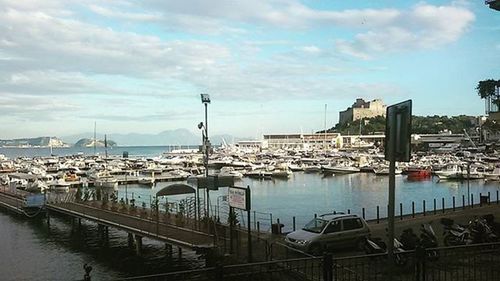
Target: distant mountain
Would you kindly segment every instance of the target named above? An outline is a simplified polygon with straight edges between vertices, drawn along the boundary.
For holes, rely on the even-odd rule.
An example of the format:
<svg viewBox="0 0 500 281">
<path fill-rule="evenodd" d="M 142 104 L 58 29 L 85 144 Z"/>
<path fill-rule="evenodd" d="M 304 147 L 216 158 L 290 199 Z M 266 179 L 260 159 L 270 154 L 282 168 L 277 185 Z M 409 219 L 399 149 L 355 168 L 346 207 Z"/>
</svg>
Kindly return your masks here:
<svg viewBox="0 0 500 281">
<path fill-rule="evenodd" d="M 34 138 L 27 138 L 7 140 L 0 140 L 0 147 L 50 147 L 48 146 L 57 147 L 65 147 L 69 146 L 61 140 L 55 137 L 38 137 Z"/>
<path fill-rule="evenodd" d="M 94 145 L 94 140 L 92 139 L 85 138 L 81 139 L 74 144 L 75 147 L 93 147 Z M 107 146 L 110 147 L 116 146 L 117 144 L 116 142 L 111 140 L 107 140 L 106 142 L 103 140 L 96 140 L 95 142 L 95 146 L 98 147 L 105 147 L 107 141 Z"/>
<path fill-rule="evenodd" d="M 201 133 L 196 134 L 186 129 L 177 129 L 175 130 L 166 130 L 157 134 L 141 134 L 137 133 L 121 134 L 107 134 L 107 138 L 113 140 L 121 146 L 154 146 L 177 145 L 199 145 L 202 141 Z M 84 133 L 70 136 L 62 137 L 63 140 L 69 143 L 75 143 L 80 140 L 85 138 L 89 139 L 93 139 L 93 133 Z M 223 139 L 228 143 L 232 143 L 233 136 L 225 134 L 226 135 L 218 135 L 210 136 L 211 143 L 214 145 L 220 145 Z M 104 134 L 97 134 L 97 139 L 104 139 Z"/>
</svg>

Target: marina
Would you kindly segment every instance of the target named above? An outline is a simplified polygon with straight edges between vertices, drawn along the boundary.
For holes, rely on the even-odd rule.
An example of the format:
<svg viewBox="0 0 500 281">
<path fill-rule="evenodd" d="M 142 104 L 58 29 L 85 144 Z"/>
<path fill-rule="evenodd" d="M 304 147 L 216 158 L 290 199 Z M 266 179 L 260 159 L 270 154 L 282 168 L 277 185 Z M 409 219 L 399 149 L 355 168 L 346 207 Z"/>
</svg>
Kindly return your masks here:
<svg viewBox="0 0 500 281">
<path fill-rule="evenodd" d="M 368 172 L 332 174 L 318 170 L 313 173 L 302 171 L 294 171 L 290 177 L 279 177 L 268 179 L 257 179 L 245 176 L 235 182 L 238 186 L 251 186 L 253 207 L 251 230 L 260 234 L 262 242 L 273 230 L 272 224 L 284 224 L 279 233 L 288 233 L 306 223 L 313 215 L 334 211 L 357 214 L 365 218 L 375 230 L 380 223 L 382 228 L 387 214 L 385 209 L 387 177 Z M 436 176 L 425 174 L 412 179 L 409 172 L 418 170 L 413 169 L 397 177 L 397 202 L 402 204 L 405 219 L 401 222 L 411 221 L 413 217 L 422 217 L 423 208 L 422 201 L 427 201 L 427 217 L 458 211 L 469 204 L 465 202 L 469 190 L 474 205 L 480 209 L 491 202 L 495 205 L 498 199 L 499 182 L 482 179 L 468 180 L 441 180 Z M 194 268 L 203 268 L 206 264 L 206 254 L 197 247 L 192 248 L 189 244 L 178 243 L 190 235 L 183 235 L 181 240 L 167 235 L 164 240 L 156 231 L 154 216 L 148 220 L 153 220 L 151 228 L 145 232 L 137 230 L 131 239 L 126 233 L 134 233 L 133 228 L 118 226 L 114 223 L 106 222 L 99 213 L 91 215 L 92 210 L 102 210 L 101 203 L 94 203 L 90 200 L 90 209 L 76 209 L 62 203 L 54 205 L 46 205 L 50 215 L 51 224 L 58 220 L 58 214 L 72 217 L 70 225 L 71 230 L 81 223 L 95 225 L 95 218 L 99 217 L 97 225 L 104 225 L 97 228 L 98 240 L 109 239 L 116 228 L 120 232 L 119 236 L 125 248 L 132 252 L 139 253 L 134 240 L 136 234 L 144 238 L 142 254 L 148 260 L 147 249 L 156 243 L 163 241 L 175 246 L 166 251 L 164 246 L 156 246 L 163 250 L 155 255 L 165 256 L 168 252 L 182 255 L 191 264 L 198 264 Z M 120 199 L 128 200 L 135 199 L 138 210 L 147 209 L 154 209 L 154 195 L 168 185 L 176 183 L 188 183 L 187 178 L 177 181 L 158 181 L 153 185 L 137 183 L 135 178 L 127 179 L 116 170 L 114 178 L 124 181 L 115 188 L 108 189 L 109 194 L 116 194 L 117 203 L 109 202 L 109 211 L 116 212 L 123 204 Z M 228 208 L 226 200 L 227 188 L 221 188 L 217 191 L 212 191 L 211 214 L 223 222 L 227 220 Z M 181 194 L 170 198 L 158 207 L 161 213 L 167 211 L 173 215 L 178 214 L 188 198 Z M 67 192 L 56 192 L 48 190 L 49 197 L 48 202 L 66 201 L 73 196 L 78 189 L 76 185 Z M 142 161 L 154 163 L 158 173 L 158 164 L 162 161 L 129 159 L 113 156 L 108 163 L 124 162 L 135 163 Z M 85 159 L 99 159 L 93 156 L 68 156 L 71 161 L 79 162 Z M 21 198 L 31 193 L 19 189 L 17 195 Z M 439 155 L 431 158 L 457 160 L 453 157 Z M 188 217 L 194 218 L 193 210 L 188 207 L 185 211 Z M 238 217 L 245 226 L 245 215 L 238 212 Z M 80 184 L 81 189 L 93 190 L 97 188 L 89 184 L 87 188 Z M 21 205 L 23 201 L 19 199 L 9 205 Z M 183 155 L 187 159 L 195 159 L 196 155 Z M 9 185 L 3 185 L 3 191 L 9 192 Z M 488 197 L 487 201 L 481 201 L 481 194 Z M 274 258 L 279 258 L 279 251 L 275 249 Z M 215 167 L 210 169 L 211 174 L 218 171 Z M 262 169 L 262 163 L 252 163 Z M 279 158 L 275 158 L 275 162 L 269 163 L 275 166 Z M 200 256 L 203 257 L 201 263 L 196 263 Z M 62 157 L 60 161 L 66 163 L 66 157 Z M 441 202 L 441 198 L 446 198 L 444 206 Z M 352 194 L 356 194 L 356 200 L 352 200 Z M 187 232 L 195 230 L 192 225 Z M 85 179 L 84 173 L 80 173 L 80 177 Z M 401 212 L 397 209 L 398 220 Z M 142 274 L 135 270 L 132 274 Z M 34 161 L 29 158 L 21 161 Z M 115 203 L 118 209 L 112 210 Z M 254 254 L 259 256 L 260 249 Z M 95 163 L 107 163 L 99 160 Z M 169 165 L 165 165 L 165 169 L 169 170 Z M 82 216 L 73 212 L 82 212 Z M 240 248 L 240 254 L 246 252 Z M 15 164 L 10 168 L 16 170 Z M 240 258 L 246 259 L 244 254 Z"/>
</svg>

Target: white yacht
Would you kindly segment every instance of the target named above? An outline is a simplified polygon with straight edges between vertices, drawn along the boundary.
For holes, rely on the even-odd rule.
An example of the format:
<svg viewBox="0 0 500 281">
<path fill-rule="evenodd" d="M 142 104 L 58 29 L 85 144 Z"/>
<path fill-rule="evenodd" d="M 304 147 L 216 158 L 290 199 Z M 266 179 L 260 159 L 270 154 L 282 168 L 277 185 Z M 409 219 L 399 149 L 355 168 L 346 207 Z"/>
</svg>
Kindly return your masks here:
<svg viewBox="0 0 500 281">
<path fill-rule="evenodd" d="M 277 178 L 290 178 L 293 174 L 293 172 L 288 169 L 276 169 L 271 172 L 271 176 Z"/>
<path fill-rule="evenodd" d="M 229 176 L 235 178 L 242 178 L 243 176 L 244 175 L 240 172 L 235 170 L 233 167 L 225 166 L 220 169 L 219 176 Z"/>
<path fill-rule="evenodd" d="M 445 166 L 442 170 L 438 171 L 434 172 L 439 178 L 440 179 L 460 179 L 462 176 L 462 169 L 461 165 L 454 163 L 456 164 L 449 164 Z"/>
<path fill-rule="evenodd" d="M 356 167 L 345 164 L 340 164 L 336 165 L 328 165 L 322 166 L 322 169 L 323 171 L 328 173 L 343 174 L 355 173 L 360 172 L 360 169 Z"/>
<path fill-rule="evenodd" d="M 491 173 L 485 173 L 484 176 L 487 181 L 500 181 L 500 167 L 496 167 Z"/>
</svg>

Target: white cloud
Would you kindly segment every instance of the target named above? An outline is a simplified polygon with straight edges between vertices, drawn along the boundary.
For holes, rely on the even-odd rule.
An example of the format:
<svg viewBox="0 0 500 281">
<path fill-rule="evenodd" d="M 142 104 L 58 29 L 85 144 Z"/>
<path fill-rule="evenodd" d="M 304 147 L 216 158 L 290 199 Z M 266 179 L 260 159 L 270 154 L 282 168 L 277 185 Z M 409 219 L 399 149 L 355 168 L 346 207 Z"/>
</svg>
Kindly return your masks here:
<svg viewBox="0 0 500 281">
<path fill-rule="evenodd" d="M 382 53 L 419 49 L 434 48 L 454 42 L 460 38 L 466 31 L 475 18 L 474 14 L 466 8 L 458 6 L 436 6 L 425 4 L 418 4 L 409 11 L 402 14 L 391 21 L 385 26 L 381 26 L 356 35 L 353 40 L 336 40 L 336 46 L 339 51 L 359 58 L 367 59 Z"/>
</svg>

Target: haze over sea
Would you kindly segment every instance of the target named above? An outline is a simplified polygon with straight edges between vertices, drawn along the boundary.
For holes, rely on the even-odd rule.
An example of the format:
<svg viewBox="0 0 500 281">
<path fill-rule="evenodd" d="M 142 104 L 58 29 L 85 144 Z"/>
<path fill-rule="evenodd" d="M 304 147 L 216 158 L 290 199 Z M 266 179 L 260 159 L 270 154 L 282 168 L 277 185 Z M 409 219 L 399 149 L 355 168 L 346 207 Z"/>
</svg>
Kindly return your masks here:
<svg viewBox="0 0 500 281">
<path fill-rule="evenodd" d="M 164 245 L 150 240 L 145 240 L 145 254 L 143 258 L 136 258 L 127 249 L 127 238 L 126 233 L 110 229 L 110 247 L 102 250 L 94 223 L 84 223 L 83 233 L 84 239 L 80 240 L 76 234 L 71 234 L 71 224 L 62 218 L 55 218 L 51 224 L 49 233 L 43 221 L 24 220 L 0 210 L 0 237 L 10 237 L 0 240 L 0 251 L 10 258 L 0 260 L 0 268 L 4 274 L 5 280 L 73 280 L 83 277 L 82 264 L 89 263 L 94 267 L 92 275 L 93 280 L 103 280 L 111 278 L 163 272 L 203 266 L 203 262 L 195 253 L 183 251 L 183 259 L 165 260 Z M 256 180 L 245 178 L 235 184 L 239 186 L 250 186 L 252 193 L 252 209 L 263 230 L 270 230 L 270 213 L 275 223 L 278 217 L 285 226 L 284 231 L 292 231 L 292 216 L 296 217 L 297 227 L 300 227 L 316 214 L 348 210 L 361 216 L 361 208 L 366 208 L 366 218 L 371 219 L 376 218 L 376 205 L 380 206 L 380 213 L 383 218 L 386 212 L 388 177 L 364 173 L 330 176 L 325 177 L 321 174 L 308 174 L 296 171 L 289 180 Z M 441 198 L 445 198 L 446 207 L 451 207 L 452 196 L 456 196 L 457 206 L 461 204 L 461 198 L 467 194 L 467 182 L 453 181 L 438 182 L 436 178 L 425 181 L 408 181 L 405 176 L 396 176 L 396 204 L 403 203 L 405 213 L 411 212 L 411 201 L 415 202 L 417 211 L 422 210 L 422 199 L 427 201 L 427 211 L 433 208 L 433 199 L 437 198 L 437 209 L 441 208 Z M 160 189 L 171 183 L 160 182 L 152 189 L 137 185 L 119 186 L 118 198 L 133 197 L 140 202 L 146 202 L 149 208 L 150 197 Z M 123 151 L 128 151 L 131 157 L 141 156 L 156 157 L 174 147 L 115 147 L 107 152 L 113 155 L 122 155 Z M 492 199 L 496 199 L 496 193 L 499 189 L 499 183 L 486 183 L 482 180 L 470 181 L 470 191 L 478 203 L 479 193 L 486 194 L 490 192 Z M 47 148 L 1 148 L 0 152 L 10 157 L 21 156 L 47 156 L 51 151 Z M 94 153 L 93 148 L 66 148 L 52 150 L 55 155 L 69 155 L 81 152 L 90 155 Z M 211 193 L 212 206 L 221 205 L 221 213 L 227 210 L 221 196 L 228 194 L 226 187 Z M 246 217 L 240 212 L 240 222 L 244 222 Z M 169 198 L 169 202 L 174 202 L 182 197 Z M 29 268 L 17 266 L 20 264 L 31 264 Z M 97 152 L 104 155 L 104 149 L 98 148 Z"/>
</svg>

